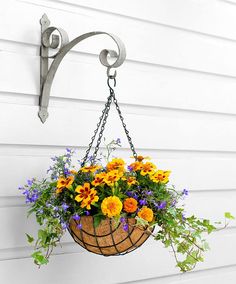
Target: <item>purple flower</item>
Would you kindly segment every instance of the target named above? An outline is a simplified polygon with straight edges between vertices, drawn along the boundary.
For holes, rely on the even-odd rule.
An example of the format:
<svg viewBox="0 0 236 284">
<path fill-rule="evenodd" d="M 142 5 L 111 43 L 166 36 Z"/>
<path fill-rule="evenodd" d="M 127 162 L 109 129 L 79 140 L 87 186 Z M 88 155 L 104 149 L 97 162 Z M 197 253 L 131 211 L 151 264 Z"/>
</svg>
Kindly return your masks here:
<svg viewBox="0 0 236 284">
<path fill-rule="evenodd" d="M 28 195 L 30 194 L 30 191 L 27 189 L 23 191 L 22 194 L 27 196 Z"/>
<path fill-rule="evenodd" d="M 158 203 L 156 202 L 154 202 L 154 206 L 159 210 L 164 209 L 166 206 L 167 202 L 166 201 L 162 201 Z"/>
<path fill-rule="evenodd" d="M 185 213 L 182 213 L 182 221 L 184 222 L 186 220 Z"/>
<path fill-rule="evenodd" d="M 86 216 L 89 216 L 90 214 L 91 213 L 87 210 L 88 211 L 85 211 Z"/>
<path fill-rule="evenodd" d="M 133 195 L 133 198 L 137 200 L 138 198 L 138 196 L 135 192 Z"/>
<path fill-rule="evenodd" d="M 69 207 L 70 206 L 65 203 L 64 204 L 63 202 L 62 207 L 65 212 Z"/>
<path fill-rule="evenodd" d="M 161 201 L 159 207 L 159 209 L 164 209 L 166 206 L 167 202 L 165 201 Z"/>
<path fill-rule="evenodd" d="M 69 153 L 73 152 L 72 151 L 72 149 L 68 148 L 66 148 L 66 151 Z"/>
<path fill-rule="evenodd" d="M 65 168 L 64 169 L 64 175 L 66 175 L 66 176 L 70 174 L 70 173 L 69 169 Z"/>
<path fill-rule="evenodd" d="M 80 220 L 81 218 L 77 213 L 71 217 L 75 220 Z"/>
<path fill-rule="evenodd" d="M 29 180 L 27 180 L 27 182 L 28 186 L 32 186 L 33 182 L 33 179 Z"/>
<path fill-rule="evenodd" d="M 133 167 L 129 165 L 128 168 L 127 166 L 128 171 L 132 171 L 133 169 Z"/>
<path fill-rule="evenodd" d="M 129 191 L 127 191 L 126 194 L 128 197 L 132 197 L 133 195 L 133 193 Z"/>
<path fill-rule="evenodd" d="M 189 192 L 187 189 L 185 189 L 182 191 L 182 195 L 186 195 L 187 196 Z"/>
<path fill-rule="evenodd" d="M 23 190 L 26 189 L 22 186 L 19 186 L 18 189 L 19 190 Z"/>
<path fill-rule="evenodd" d="M 47 173 L 48 173 L 54 169 L 50 166 L 48 170 L 47 169 Z"/>
<path fill-rule="evenodd" d="M 52 209 L 54 209 L 54 211 L 58 211 L 58 206 L 56 206 Z"/>
<path fill-rule="evenodd" d="M 143 206 L 147 204 L 147 201 L 144 199 L 140 199 L 139 202 L 140 205 Z"/>
<path fill-rule="evenodd" d="M 68 226 L 67 223 L 63 222 L 61 224 L 63 231 L 65 228 L 66 230 Z"/>
<path fill-rule="evenodd" d="M 145 191 L 145 194 L 149 196 L 154 194 L 153 193 L 150 189 L 149 191 Z"/>
<path fill-rule="evenodd" d="M 37 211 L 37 212 L 41 214 L 44 212 L 42 208 Z"/>
<path fill-rule="evenodd" d="M 53 161 L 56 161 L 57 159 L 56 155 L 55 157 L 51 157 L 52 162 Z"/>
<path fill-rule="evenodd" d="M 129 229 L 129 227 L 127 223 L 123 224 L 123 227 L 124 231 L 128 231 Z"/>
<path fill-rule="evenodd" d="M 116 139 L 116 144 L 121 144 L 121 139 L 119 138 Z"/>
<path fill-rule="evenodd" d="M 78 224 L 76 227 L 76 228 L 81 229 L 82 229 L 82 224 Z"/>
<path fill-rule="evenodd" d="M 36 194 L 32 194 L 31 198 L 31 202 L 35 202 L 38 198 L 39 197 L 38 193 L 34 193 Z"/>
<path fill-rule="evenodd" d="M 126 221 L 124 217 L 121 217 L 120 220 L 121 223 L 125 223 Z"/>
</svg>

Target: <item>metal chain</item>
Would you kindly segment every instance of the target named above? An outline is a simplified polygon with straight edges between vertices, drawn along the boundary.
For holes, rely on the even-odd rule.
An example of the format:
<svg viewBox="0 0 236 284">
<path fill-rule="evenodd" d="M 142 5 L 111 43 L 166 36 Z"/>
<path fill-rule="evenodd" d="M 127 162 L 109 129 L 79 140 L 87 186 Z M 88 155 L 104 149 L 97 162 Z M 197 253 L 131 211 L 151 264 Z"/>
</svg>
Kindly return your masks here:
<svg viewBox="0 0 236 284">
<path fill-rule="evenodd" d="M 94 134 L 91 139 L 91 141 L 89 145 L 85 155 L 83 159 L 82 160 L 81 166 L 83 167 L 85 164 L 88 158 L 88 156 L 89 154 L 95 139 L 98 131 L 103 120 L 105 116 L 108 116 L 108 114 L 110 107 L 112 99 L 112 97 L 110 94 L 108 98 L 104 108 L 102 112 L 102 114 L 99 119 L 99 121 L 97 125 L 97 127 L 94 132 Z"/>
<path fill-rule="evenodd" d="M 111 78 L 108 78 L 108 85 L 110 89 L 110 93 L 112 94 L 113 100 L 114 103 L 119 116 L 122 123 L 122 125 L 123 127 L 128 140 L 130 147 L 131 150 L 135 159 L 136 161 L 137 159 L 138 154 L 137 156 L 137 154 L 131 138 L 129 134 L 129 130 L 128 132 L 127 127 L 124 121 L 124 118 L 122 114 L 119 106 L 118 103 L 117 98 L 116 100 L 114 89 L 110 87 L 109 80 Z"/>
<path fill-rule="evenodd" d="M 100 127 L 100 131 L 98 136 L 97 143 L 94 149 L 94 152 L 92 156 L 91 163 L 92 164 L 94 163 L 98 152 L 101 141 L 105 127 L 109 113 L 112 99 L 114 103 L 119 116 L 130 146 L 130 148 L 132 152 L 135 159 L 136 161 L 137 159 L 137 154 L 131 138 L 128 131 L 123 117 L 120 109 L 118 103 L 117 99 L 116 99 L 114 90 L 111 86 L 110 82 L 113 80 L 114 86 L 115 88 L 116 84 L 116 78 L 115 80 L 116 74 L 116 72 L 113 76 L 108 73 L 107 85 L 108 85 L 110 91 L 110 95 L 108 96 L 107 101 L 103 110 L 102 113 L 101 118 L 100 116 L 99 121 L 92 137 L 84 158 L 82 160 L 81 166 L 83 167 L 85 164 L 87 160 L 93 144 L 99 129 Z"/>
</svg>

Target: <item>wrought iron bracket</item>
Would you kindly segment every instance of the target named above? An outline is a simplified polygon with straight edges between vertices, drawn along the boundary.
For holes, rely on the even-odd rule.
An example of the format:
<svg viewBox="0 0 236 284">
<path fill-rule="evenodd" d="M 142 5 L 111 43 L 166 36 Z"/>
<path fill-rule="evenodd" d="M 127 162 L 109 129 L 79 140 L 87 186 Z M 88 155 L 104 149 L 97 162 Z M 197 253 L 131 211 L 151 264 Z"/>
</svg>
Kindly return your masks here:
<svg viewBox="0 0 236 284">
<path fill-rule="evenodd" d="M 107 73 L 109 76 L 111 68 L 116 68 L 123 64 L 126 57 L 126 52 L 125 47 L 122 41 L 116 36 L 112 34 L 104 32 L 99 31 L 86 33 L 77 37 L 70 42 L 67 33 L 63 29 L 51 26 L 50 25 L 50 21 L 45 13 L 40 20 L 41 28 L 41 36 L 40 59 L 40 87 L 39 110 L 38 115 L 43 124 L 48 117 L 48 109 L 50 94 L 51 87 L 57 70 L 61 62 L 66 54 L 76 45 L 85 39 L 93 36 L 102 34 L 107 35 L 114 40 L 118 48 L 118 52 L 113 50 L 105 49 L 101 51 L 99 57 L 100 61 L 107 69 Z M 116 58 L 115 63 L 110 64 L 108 60 L 108 57 Z M 49 54 L 50 49 L 57 49 L 56 53 L 52 55 Z M 51 58 L 52 62 L 48 63 Z M 55 34 L 56 30 L 58 34 Z"/>
</svg>

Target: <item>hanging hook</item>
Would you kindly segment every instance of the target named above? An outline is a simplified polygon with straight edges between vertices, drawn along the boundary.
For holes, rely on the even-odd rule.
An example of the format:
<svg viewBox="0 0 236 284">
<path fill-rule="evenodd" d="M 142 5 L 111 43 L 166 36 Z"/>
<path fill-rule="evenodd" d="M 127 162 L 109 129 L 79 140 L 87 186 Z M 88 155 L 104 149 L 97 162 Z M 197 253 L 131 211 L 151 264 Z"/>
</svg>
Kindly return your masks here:
<svg viewBox="0 0 236 284">
<path fill-rule="evenodd" d="M 108 67 L 107 70 L 107 77 L 111 79 L 115 79 L 117 74 L 117 73 L 116 69 L 113 74 L 110 73 L 111 69 L 111 67 Z"/>
</svg>

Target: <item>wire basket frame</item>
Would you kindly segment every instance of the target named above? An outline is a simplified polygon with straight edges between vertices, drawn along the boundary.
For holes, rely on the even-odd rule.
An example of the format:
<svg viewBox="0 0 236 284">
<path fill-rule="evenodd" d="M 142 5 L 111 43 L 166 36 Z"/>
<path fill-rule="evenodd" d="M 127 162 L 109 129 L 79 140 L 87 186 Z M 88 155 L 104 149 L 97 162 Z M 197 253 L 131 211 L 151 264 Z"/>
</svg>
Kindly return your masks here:
<svg viewBox="0 0 236 284">
<path fill-rule="evenodd" d="M 133 251 L 142 245 L 150 236 L 154 229 L 153 227 L 152 231 L 147 231 L 134 225 L 137 221 L 133 218 L 127 218 L 126 221 L 129 230 L 125 231 L 120 223 L 118 227 L 115 226 L 115 220 L 108 218 L 102 220 L 98 227 L 95 228 L 94 224 L 94 220 L 93 216 L 84 216 L 78 221 L 73 219 L 73 217 L 70 221 L 69 227 L 68 229 L 75 242 L 90 252 L 101 255 L 106 256 L 112 256 L 123 255 Z M 81 225 L 81 229 L 78 228 L 78 225 Z"/>
</svg>

